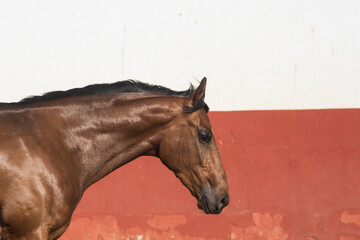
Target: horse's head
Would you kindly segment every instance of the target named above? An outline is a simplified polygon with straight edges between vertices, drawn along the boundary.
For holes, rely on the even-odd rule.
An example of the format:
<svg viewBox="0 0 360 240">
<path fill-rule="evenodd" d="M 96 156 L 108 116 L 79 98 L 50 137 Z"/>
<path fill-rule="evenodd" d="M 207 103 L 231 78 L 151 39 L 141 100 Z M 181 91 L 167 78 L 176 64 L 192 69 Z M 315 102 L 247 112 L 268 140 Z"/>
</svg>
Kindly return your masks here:
<svg viewBox="0 0 360 240">
<path fill-rule="evenodd" d="M 159 147 L 158 155 L 163 163 L 173 172 L 198 200 L 198 207 L 203 210 L 208 214 L 219 214 L 225 206 L 229 204 L 228 186 L 226 176 L 224 171 L 212 128 L 207 113 L 208 109 L 204 101 L 206 82 L 206 77 L 201 82 L 200 86 L 184 101 L 183 113 L 174 118 L 163 133 L 163 137 Z"/>
</svg>

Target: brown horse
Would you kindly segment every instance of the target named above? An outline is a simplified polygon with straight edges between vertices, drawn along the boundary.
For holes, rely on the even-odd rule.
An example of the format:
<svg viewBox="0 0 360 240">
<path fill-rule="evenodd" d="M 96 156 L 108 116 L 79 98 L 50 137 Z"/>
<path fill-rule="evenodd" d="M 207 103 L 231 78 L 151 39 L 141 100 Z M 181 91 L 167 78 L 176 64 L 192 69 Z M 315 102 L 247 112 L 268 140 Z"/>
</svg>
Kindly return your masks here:
<svg viewBox="0 0 360 240">
<path fill-rule="evenodd" d="M 91 85 L 84 88 L 53 92 L 40 96 L 28 98 L 16 103 L 0 103 L 0 240 L 15 239 L 56 239 L 62 235 L 70 224 L 71 217 L 85 190 L 91 185 L 116 169 L 136 158 L 145 155 L 157 156 L 173 172 L 198 200 L 198 207 L 208 214 L 218 214 L 229 203 L 228 186 L 218 150 L 207 114 L 208 108 L 204 101 L 206 78 L 204 78 L 198 88 L 180 92 L 173 91 L 167 88 L 131 81 L 108 84 Z"/>
</svg>

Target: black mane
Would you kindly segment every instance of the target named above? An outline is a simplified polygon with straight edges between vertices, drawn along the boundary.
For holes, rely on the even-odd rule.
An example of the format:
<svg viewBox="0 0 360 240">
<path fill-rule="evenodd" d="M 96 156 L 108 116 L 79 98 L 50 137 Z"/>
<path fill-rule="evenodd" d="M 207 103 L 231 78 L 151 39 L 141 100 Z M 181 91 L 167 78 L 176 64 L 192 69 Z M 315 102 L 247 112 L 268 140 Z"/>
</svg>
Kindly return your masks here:
<svg viewBox="0 0 360 240">
<path fill-rule="evenodd" d="M 65 91 L 57 91 L 49 92 L 43 95 L 39 96 L 32 96 L 25 98 L 18 102 L 12 103 L 0 103 L 0 106 L 9 105 L 24 105 L 34 103 L 47 101 L 64 98 L 77 96 L 96 95 L 101 95 L 123 93 L 149 93 L 166 95 L 173 96 L 190 96 L 194 90 L 193 85 L 190 85 L 189 89 L 184 91 L 175 91 L 168 88 L 162 86 L 149 84 L 138 81 L 130 80 L 106 84 L 97 84 L 89 85 L 85 87 L 81 88 L 76 88 Z M 193 112 L 199 109 L 199 106 L 195 106 L 194 109 L 186 109 L 190 112 Z M 207 105 L 202 101 L 201 107 L 208 111 Z"/>
</svg>

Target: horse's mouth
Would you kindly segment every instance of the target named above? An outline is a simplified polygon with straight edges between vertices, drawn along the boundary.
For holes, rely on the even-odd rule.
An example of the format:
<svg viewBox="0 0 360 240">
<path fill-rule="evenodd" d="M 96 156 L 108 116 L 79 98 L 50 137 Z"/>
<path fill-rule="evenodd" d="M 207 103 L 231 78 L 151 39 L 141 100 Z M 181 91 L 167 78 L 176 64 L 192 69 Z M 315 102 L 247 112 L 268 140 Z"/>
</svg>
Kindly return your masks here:
<svg viewBox="0 0 360 240">
<path fill-rule="evenodd" d="M 207 198 L 204 196 L 203 195 L 200 199 L 200 201 L 198 201 L 198 205 L 197 203 L 199 209 L 203 210 L 206 214 L 210 214 L 211 213 Z"/>
</svg>

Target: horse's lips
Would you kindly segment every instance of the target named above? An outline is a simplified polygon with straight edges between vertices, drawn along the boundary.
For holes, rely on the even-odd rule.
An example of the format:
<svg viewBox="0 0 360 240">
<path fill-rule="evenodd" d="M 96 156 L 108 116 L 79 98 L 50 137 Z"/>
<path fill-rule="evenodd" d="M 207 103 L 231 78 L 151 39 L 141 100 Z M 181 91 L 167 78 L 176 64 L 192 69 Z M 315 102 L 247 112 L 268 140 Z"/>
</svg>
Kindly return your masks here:
<svg viewBox="0 0 360 240">
<path fill-rule="evenodd" d="M 203 210 L 206 214 L 210 214 L 210 210 L 206 197 L 202 196 L 204 197 L 199 198 L 202 200 L 198 201 L 198 205 L 197 203 L 199 209 Z"/>
<path fill-rule="evenodd" d="M 205 210 L 206 214 L 209 214 L 210 213 L 210 209 L 208 205 L 208 202 L 206 197 L 205 196 L 203 201 L 205 204 Z"/>
</svg>

